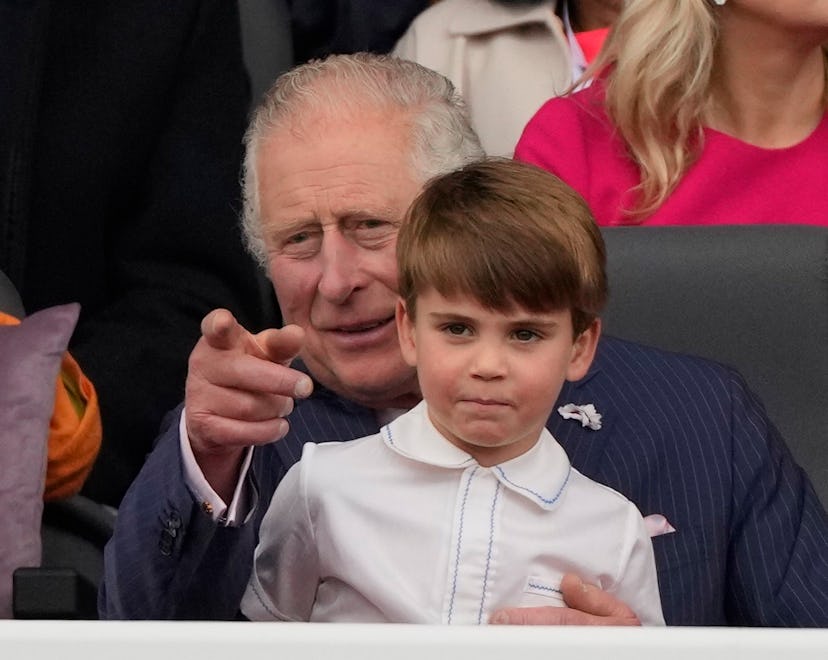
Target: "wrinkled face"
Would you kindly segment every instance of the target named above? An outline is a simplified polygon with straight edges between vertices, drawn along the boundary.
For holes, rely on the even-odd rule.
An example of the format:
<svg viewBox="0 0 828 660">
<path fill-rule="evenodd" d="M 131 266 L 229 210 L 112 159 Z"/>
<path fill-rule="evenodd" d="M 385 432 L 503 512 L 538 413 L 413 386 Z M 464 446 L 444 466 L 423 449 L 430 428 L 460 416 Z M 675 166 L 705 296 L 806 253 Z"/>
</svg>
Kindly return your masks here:
<svg viewBox="0 0 828 660">
<path fill-rule="evenodd" d="M 417 365 L 420 385 L 433 424 L 448 440 L 474 457 L 481 465 L 492 466 L 525 453 L 535 444 L 565 381 L 583 378 L 592 360 L 600 331 L 597 321 L 574 341 L 570 310 L 536 313 L 516 307 L 507 314 L 487 309 L 466 296 L 446 298 L 432 289 L 417 297 L 416 320 L 409 318 L 401 302 L 398 306 L 397 319 L 403 353 L 408 362 Z"/>
<path fill-rule="evenodd" d="M 394 319 L 397 287 L 395 249 L 397 231 L 405 211 L 422 186 L 407 161 L 408 129 L 390 118 L 373 115 L 345 122 L 328 119 L 303 124 L 302 132 L 279 129 L 266 138 L 257 157 L 262 228 L 268 255 L 268 268 L 285 322 L 297 324 L 306 330 L 306 344 L 300 355 L 318 381 L 350 400 L 376 407 L 408 407 L 419 399 L 414 370 L 402 360 Z"/>
</svg>

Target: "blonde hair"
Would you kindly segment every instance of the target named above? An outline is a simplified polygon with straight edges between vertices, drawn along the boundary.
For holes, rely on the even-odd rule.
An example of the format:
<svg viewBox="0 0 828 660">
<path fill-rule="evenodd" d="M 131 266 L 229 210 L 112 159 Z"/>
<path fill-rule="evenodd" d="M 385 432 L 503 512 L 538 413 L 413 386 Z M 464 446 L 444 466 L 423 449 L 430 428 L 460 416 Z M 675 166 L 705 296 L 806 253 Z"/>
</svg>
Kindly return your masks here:
<svg viewBox="0 0 828 660">
<path fill-rule="evenodd" d="M 470 122 L 463 100 L 447 78 L 416 63 L 385 55 L 357 53 L 346 55 L 335 55 L 303 64 L 281 75 L 265 95 L 253 114 L 244 139 L 246 148 L 242 181 L 244 204 L 242 227 L 247 248 L 261 266 L 266 267 L 267 254 L 261 230 L 258 174 L 256 161 L 263 143 L 271 133 L 280 128 L 289 128 L 296 133 L 314 114 L 335 112 L 337 116 L 359 116 L 373 110 L 395 112 L 410 128 L 409 156 L 413 170 L 424 182 L 429 178 L 483 157 L 484 153 Z"/>
<path fill-rule="evenodd" d="M 659 207 L 673 190 L 701 148 L 702 134 L 701 118 L 708 101 L 718 32 L 714 15 L 708 0 L 632 0 L 626 4 L 591 71 L 605 71 L 607 113 L 640 169 L 637 201 L 630 215 L 639 221 Z"/>
<path fill-rule="evenodd" d="M 628 210 L 631 222 L 641 222 L 661 205 L 673 191 L 703 147 L 703 121 L 711 100 L 711 84 L 719 33 L 712 0 L 628 0 L 611 32 L 603 49 L 584 77 L 599 76 L 606 88 L 606 111 L 639 168 L 641 183 L 632 191 L 637 194 L 634 208 Z M 823 45 L 826 62 L 826 78 L 828 82 L 828 45 Z"/>
<path fill-rule="evenodd" d="M 508 159 L 494 158 L 474 163 L 430 180 L 411 205 L 397 237 L 397 251 L 399 291 L 409 315 L 415 318 L 417 296 L 432 288 L 445 297 L 464 293 L 492 310 L 507 311 L 516 305 L 535 312 L 571 310 L 574 336 L 583 332 L 602 310 L 607 298 L 606 256 L 603 238 L 586 203 L 576 192 L 554 175 L 536 166 Z"/>
</svg>

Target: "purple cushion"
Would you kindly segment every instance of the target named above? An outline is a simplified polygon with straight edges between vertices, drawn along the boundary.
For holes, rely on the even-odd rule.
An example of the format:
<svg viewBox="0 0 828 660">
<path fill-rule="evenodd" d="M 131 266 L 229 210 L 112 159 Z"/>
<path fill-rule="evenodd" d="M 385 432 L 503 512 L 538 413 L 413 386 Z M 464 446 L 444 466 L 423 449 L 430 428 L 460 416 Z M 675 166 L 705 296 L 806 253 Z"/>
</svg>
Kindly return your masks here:
<svg viewBox="0 0 828 660">
<path fill-rule="evenodd" d="M 11 617 L 11 591 L 13 570 L 22 566 L 39 566 L 41 558 L 40 528 L 50 420 L 53 412 L 56 382 L 62 358 L 76 323 L 80 307 L 76 304 L 68 304 L 43 310 L 26 317 L 19 326 L 0 326 L 0 512 L 0 618 Z"/>
</svg>

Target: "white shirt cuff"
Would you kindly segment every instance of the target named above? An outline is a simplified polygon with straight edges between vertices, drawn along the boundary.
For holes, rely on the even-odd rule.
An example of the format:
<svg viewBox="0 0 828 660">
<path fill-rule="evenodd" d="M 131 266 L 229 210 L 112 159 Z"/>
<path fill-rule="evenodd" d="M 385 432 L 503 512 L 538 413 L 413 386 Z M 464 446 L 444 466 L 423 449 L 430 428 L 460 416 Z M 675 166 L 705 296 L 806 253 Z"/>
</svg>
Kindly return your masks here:
<svg viewBox="0 0 828 660">
<path fill-rule="evenodd" d="M 247 519 L 252 511 L 250 489 L 246 487 L 246 478 L 252 458 L 253 447 L 248 447 L 240 470 L 239 477 L 229 507 L 213 489 L 203 474 L 194 456 L 189 440 L 186 427 L 186 409 L 182 409 L 179 426 L 180 448 L 182 458 L 185 483 L 192 493 L 204 512 L 212 516 L 213 520 L 219 524 L 231 527 L 237 526 Z"/>
</svg>

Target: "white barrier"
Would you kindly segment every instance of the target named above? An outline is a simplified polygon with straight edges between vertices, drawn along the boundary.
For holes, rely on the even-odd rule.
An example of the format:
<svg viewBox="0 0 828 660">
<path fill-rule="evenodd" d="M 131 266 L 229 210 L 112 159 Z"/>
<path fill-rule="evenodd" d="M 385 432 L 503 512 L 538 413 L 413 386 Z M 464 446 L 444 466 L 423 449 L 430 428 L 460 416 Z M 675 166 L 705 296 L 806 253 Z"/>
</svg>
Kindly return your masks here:
<svg viewBox="0 0 828 660">
<path fill-rule="evenodd" d="M 465 627 L 394 625 L 141 622 L 0 621 L 0 657 L 4 660 L 179 660 L 193 658 L 204 660 L 437 660 L 634 660 L 828 660 L 828 629 L 812 630 L 724 628 L 640 628 Z"/>
</svg>

